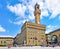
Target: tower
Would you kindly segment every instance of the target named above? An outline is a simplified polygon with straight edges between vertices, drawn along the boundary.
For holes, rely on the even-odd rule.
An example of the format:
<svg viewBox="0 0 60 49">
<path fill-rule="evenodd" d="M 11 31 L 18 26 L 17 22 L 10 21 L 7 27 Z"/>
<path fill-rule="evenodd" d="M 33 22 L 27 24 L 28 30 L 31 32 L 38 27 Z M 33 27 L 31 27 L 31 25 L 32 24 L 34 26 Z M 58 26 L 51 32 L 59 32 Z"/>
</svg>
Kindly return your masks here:
<svg viewBox="0 0 60 49">
<path fill-rule="evenodd" d="M 39 24 L 40 23 L 40 19 L 41 11 L 39 8 L 40 7 L 39 4 L 36 3 L 35 8 L 34 14 L 35 18 L 35 23 Z"/>
<path fill-rule="evenodd" d="M 16 37 L 16 42 L 19 44 L 29 46 L 35 46 L 46 45 L 46 38 L 45 34 L 46 26 L 42 24 L 39 24 L 40 20 L 40 16 L 41 12 L 39 9 L 39 4 L 36 4 L 35 7 L 34 16 L 35 14 L 35 23 L 30 22 L 26 21 L 22 27 L 21 29 L 21 33 Z"/>
</svg>

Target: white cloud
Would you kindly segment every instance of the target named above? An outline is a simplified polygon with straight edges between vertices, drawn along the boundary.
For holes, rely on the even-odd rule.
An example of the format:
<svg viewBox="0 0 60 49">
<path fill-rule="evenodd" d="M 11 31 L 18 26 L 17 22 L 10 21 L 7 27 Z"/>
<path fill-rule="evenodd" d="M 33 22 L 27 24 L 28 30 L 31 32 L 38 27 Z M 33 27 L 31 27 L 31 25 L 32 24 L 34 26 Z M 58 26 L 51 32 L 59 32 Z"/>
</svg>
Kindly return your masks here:
<svg viewBox="0 0 60 49">
<path fill-rule="evenodd" d="M 47 0 L 49 1 L 46 0 L 46 4 L 45 2 L 46 6 L 46 8 L 50 9 L 48 10 L 52 12 L 52 16 L 51 14 L 50 18 L 55 18 L 60 12 L 60 0 Z"/>
<path fill-rule="evenodd" d="M 48 16 L 49 14 L 47 9 L 44 9 L 41 14 L 41 16 Z"/>
<path fill-rule="evenodd" d="M 25 23 L 25 21 L 30 21 L 27 19 L 16 21 L 14 21 L 14 22 L 9 19 L 9 22 L 15 24 L 20 25 Z"/>
<path fill-rule="evenodd" d="M 51 18 L 49 19 L 54 18 L 60 13 L 60 0 L 45 0 L 45 2 L 42 1 L 44 0 L 29 0 L 29 2 L 26 1 L 28 0 L 18 0 L 23 3 L 22 4 L 20 3 L 13 5 L 15 6 L 11 5 L 8 4 L 7 7 L 10 11 L 14 13 L 18 16 L 23 17 L 25 20 L 25 18 L 28 19 L 29 17 L 29 20 L 34 20 L 34 7 L 37 2 L 40 6 L 41 12 L 41 18 L 43 18 L 43 16 L 47 17 L 48 16 Z M 25 12 L 27 12 L 26 10 L 28 9 L 28 14 L 29 13 L 26 17 Z M 51 11 L 51 16 L 49 16 L 49 11 L 50 13 Z M 17 24 L 20 24 L 20 21 L 18 21 L 19 23 Z M 47 9 L 48 9 L 48 10 L 47 11 Z"/>
<path fill-rule="evenodd" d="M 32 20 L 36 19 L 35 18 L 34 15 L 29 15 L 29 19 Z"/>
<path fill-rule="evenodd" d="M 26 6 L 25 6 L 21 4 L 17 4 L 13 6 L 11 5 L 7 5 L 7 8 L 12 12 L 19 16 L 24 16 L 25 10 L 26 10 Z"/>
<path fill-rule="evenodd" d="M 40 2 L 40 1 L 42 1 L 42 0 L 31 0 L 30 2 L 27 2 L 27 0 L 24 0 L 22 1 L 23 2 L 23 4 L 16 4 L 13 6 L 13 5 L 10 5 L 8 4 L 7 7 L 12 12 L 15 13 L 16 15 L 25 17 L 26 15 L 25 15 L 25 12 L 26 12 L 27 8 L 29 10 L 29 14 L 27 18 L 30 18 L 31 19 L 32 16 L 34 20 L 34 7 L 37 1 L 40 4 L 41 3 L 41 5 L 43 5 L 43 2 Z M 24 4 L 26 4 L 25 6 Z M 21 0 L 20 0 L 21 1 Z M 39 1 L 39 2 L 38 1 Z"/>
<path fill-rule="evenodd" d="M 3 28 L 0 24 L 0 32 L 6 32 L 5 28 Z"/>
<path fill-rule="evenodd" d="M 27 21 L 30 21 L 27 19 L 23 20 L 22 20 L 15 22 L 13 23 L 15 24 L 19 24 L 17 25 L 23 24 Z"/>
<path fill-rule="evenodd" d="M 6 35 L 0 35 L 0 37 L 12 37 L 14 36 Z"/>
<path fill-rule="evenodd" d="M 50 33 L 50 32 L 55 30 L 59 28 L 60 28 L 58 25 L 49 25 L 47 26 L 46 27 L 46 33 L 45 31 L 46 34 Z"/>
</svg>

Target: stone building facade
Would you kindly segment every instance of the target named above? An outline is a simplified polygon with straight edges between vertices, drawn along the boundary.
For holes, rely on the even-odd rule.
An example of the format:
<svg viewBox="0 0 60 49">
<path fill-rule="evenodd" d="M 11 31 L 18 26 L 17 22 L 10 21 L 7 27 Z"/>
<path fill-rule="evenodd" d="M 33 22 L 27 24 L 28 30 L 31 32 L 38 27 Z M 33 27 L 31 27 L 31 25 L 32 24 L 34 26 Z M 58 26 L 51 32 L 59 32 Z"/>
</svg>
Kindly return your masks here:
<svg viewBox="0 0 60 49">
<path fill-rule="evenodd" d="M 56 44 L 60 43 L 60 29 L 56 29 L 58 30 L 55 30 L 51 32 L 50 33 L 51 38 L 51 42 Z"/>
<path fill-rule="evenodd" d="M 47 35 L 47 43 L 50 44 L 60 44 L 60 28 L 58 29 L 57 29 L 53 31 L 48 34 Z"/>
<path fill-rule="evenodd" d="M 0 46 L 10 46 L 11 45 L 12 47 L 14 40 L 12 37 L 0 37 Z"/>
<path fill-rule="evenodd" d="M 46 43 L 46 35 L 45 34 L 46 26 L 38 23 L 40 23 L 40 18 L 41 12 L 39 8 L 39 4 L 36 4 L 35 7 L 34 15 L 35 17 L 35 23 L 30 22 L 26 21 L 22 27 L 21 29 L 21 33 L 16 36 L 15 41 L 16 43 L 20 45 L 23 45 L 30 46 L 28 45 L 33 46 L 45 45 Z"/>
</svg>

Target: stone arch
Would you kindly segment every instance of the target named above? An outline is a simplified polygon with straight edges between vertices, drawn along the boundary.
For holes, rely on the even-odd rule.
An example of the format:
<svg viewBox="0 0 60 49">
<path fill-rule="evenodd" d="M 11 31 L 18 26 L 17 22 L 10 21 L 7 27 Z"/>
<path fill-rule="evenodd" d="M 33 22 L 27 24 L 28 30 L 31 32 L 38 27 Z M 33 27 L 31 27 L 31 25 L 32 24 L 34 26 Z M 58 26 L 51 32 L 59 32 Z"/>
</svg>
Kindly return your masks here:
<svg viewBox="0 0 60 49">
<path fill-rule="evenodd" d="M 58 40 L 57 35 L 53 35 L 52 38 L 52 42 L 53 44 L 57 44 L 58 42 Z"/>
</svg>

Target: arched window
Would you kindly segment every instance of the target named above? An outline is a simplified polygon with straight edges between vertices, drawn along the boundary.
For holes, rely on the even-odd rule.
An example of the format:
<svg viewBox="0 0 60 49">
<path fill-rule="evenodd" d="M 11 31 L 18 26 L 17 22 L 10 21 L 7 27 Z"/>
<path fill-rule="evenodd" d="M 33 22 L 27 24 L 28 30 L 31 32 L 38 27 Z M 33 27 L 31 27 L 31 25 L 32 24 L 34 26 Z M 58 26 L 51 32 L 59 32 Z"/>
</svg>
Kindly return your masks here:
<svg viewBox="0 0 60 49">
<path fill-rule="evenodd" d="M 59 36 L 60 38 L 60 33 Z"/>
<path fill-rule="evenodd" d="M 37 37 L 35 37 L 35 40 L 37 40 Z"/>
<path fill-rule="evenodd" d="M 52 36 L 52 41 L 54 44 L 58 43 L 57 38 L 57 36 L 55 35 Z"/>
</svg>

